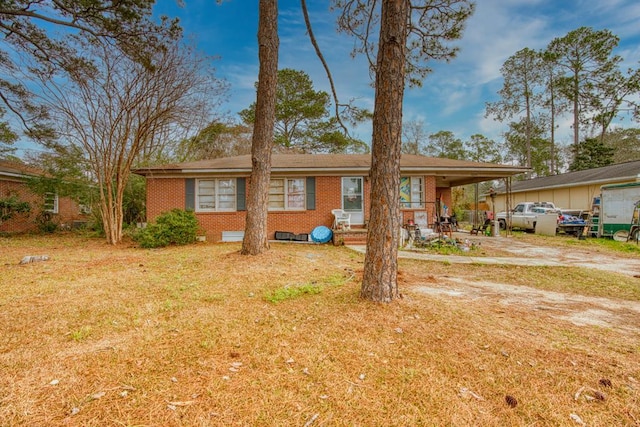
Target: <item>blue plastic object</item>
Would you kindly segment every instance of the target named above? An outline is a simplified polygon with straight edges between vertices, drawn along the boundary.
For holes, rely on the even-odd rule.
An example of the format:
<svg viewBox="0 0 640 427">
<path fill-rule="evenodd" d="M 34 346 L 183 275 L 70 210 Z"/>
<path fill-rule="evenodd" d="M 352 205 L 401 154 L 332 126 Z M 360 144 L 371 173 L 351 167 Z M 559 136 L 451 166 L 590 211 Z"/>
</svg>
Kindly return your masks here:
<svg viewBox="0 0 640 427">
<path fill-rule="evenodd" d="M 320 243 L 326 243 L 331 240 L 332 236 L 332 231 L 328 227 L 324 226 L 317 226 L 311 233 L 311 238 L 313 242 Z"/>
</svg>

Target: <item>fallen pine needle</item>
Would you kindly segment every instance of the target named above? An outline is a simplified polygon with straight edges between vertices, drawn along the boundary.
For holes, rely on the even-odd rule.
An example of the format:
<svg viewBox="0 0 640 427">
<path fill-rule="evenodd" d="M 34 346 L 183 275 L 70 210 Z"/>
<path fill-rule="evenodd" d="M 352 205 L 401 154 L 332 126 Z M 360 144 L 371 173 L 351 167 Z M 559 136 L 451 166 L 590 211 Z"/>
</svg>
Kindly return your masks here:
<svg viewBox="0 0 640 427">
<path fill-rule="evenodd" d="M 309 427 L 319 416 L 318 412 L 317 414 L 316 412 L 304 425 L 304 427 Z"/>
<path fill-rule="evenodd" d="M 190 401 L 180 401 L 166 402 L 170 405 L 177 406 L 182 406 L 182 407 L 191 405 L 196 403 L 195 399 Z"/>
<path fill-rule="evenodd" d="M 351 385 L 357 386 L 360 387 L 366 387 L 366 385 L 362 384 L 355 383 L 351 381 L 347 380 L 345 380 L 345 382 Z"/>
</svg>

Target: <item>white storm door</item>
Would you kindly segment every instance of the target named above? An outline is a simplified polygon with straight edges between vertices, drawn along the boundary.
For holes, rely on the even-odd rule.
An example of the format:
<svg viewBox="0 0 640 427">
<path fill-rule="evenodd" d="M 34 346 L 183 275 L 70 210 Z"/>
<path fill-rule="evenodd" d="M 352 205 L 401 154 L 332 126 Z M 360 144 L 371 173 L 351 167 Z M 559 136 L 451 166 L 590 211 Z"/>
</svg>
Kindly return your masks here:
<svg viewBox="0 0 640 427">
<path fill-rule="evenodd" d="M 363 209 L 364 205 L 363 196 L 363 177 L 342 177 L 342 209 L 351 214 L 351 224 L 358 224 L 356 225 L 364 224 L 364 214 Z"/>
</svg>

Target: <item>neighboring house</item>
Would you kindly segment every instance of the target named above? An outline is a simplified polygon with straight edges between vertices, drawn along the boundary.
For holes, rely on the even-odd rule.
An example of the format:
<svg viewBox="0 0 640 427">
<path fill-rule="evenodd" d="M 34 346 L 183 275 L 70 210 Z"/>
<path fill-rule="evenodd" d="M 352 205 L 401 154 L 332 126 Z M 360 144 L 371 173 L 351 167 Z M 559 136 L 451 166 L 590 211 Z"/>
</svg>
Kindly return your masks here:
<svg viewBox="0 0 640 427">
<path fill-rule="evenodd" d="M 60 197 L 52 192 L 43 196 L 32 192 L 25 183 L 29 177 L 44 175 L 44 172 L 30 166 L 15 162 L 0 159 L 0 198 L 7 198 L 15 195 L 19 200 L 30 204 L 30 212 L 17 214 L 12 218 L 0 224 L 0 233 L 18 233 L 34 231 L 38 230 L 37 216 L 43 211 L 50 213 L 53 221 L 61 225 L 70 225 L 75 221 L 84 219 L 77 204 L 68 197 Z"/>
<path fill-rule="evenodd" d="M 268 234 L 272 239 L 277 231 L 296 233 L 310 233 L 315 227 L 323 225 L 331 228 L 333 221 L 332 209 L 343 209 L 351 213 L 351 228 L 365 228 L 368 221 L 370 204 L 370 176 L 371 155 L 347 155 L 337 154 L 315 155 L 283 155 L 273 154 L 272 159 L 268 223 Z M 245 227 L 246 201 L 252 164 L 250 155 L 185 163 L 173 164 L 137 169 L 132 172 L 145 176 L 147 185 L 146 219 L 151 222 L 161 213 L 176 208 L 193 209 L 209 240 L 224 241 L 241 239 Z M 403 223 L 415 218 L 417 214 L 431 223 L 438 207 L 451 204 L 451 187 L 506 177 L 525 172 L 525 168 L 511 166 L 408 155 L 403 155 L 401 161 L 401 198 Z"/>
<path fill-rule="evenodd" d="M 631 161 L 597 168 L 538 178 L 522 181 L 514 181 L 511 186 L 511 205 L 512 209 L 518 202 L 552 202 L 558 208 L 576 211 L 590 211 L 595 197 L 600 196 L 600 187 L 603 185 L 635 182 L 640 180 L 640 161 Z M 496 212 L 506 210 L 506 198 L 505 187 L 496 188 L 495 205 Z"/>
</svg>

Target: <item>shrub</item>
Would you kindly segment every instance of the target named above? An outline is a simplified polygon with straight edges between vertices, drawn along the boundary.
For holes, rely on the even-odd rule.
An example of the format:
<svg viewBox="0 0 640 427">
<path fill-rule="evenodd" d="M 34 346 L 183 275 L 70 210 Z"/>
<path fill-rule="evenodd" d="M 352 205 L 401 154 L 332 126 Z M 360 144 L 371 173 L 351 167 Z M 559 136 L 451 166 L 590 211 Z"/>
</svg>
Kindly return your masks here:
<svg viewBox="0 0 640 427">
<path fill-rule="evenodd" d="M 51 212 L 43 211 L 38 214 L 36 218 L 36 222 L 40 231 L 44 233 L 54 233 L 58 228 L 58 223 L 54 220 L 55 216 Z"/>
<path fill-rule="evenodd" d="M 151 224 L 134 235 L 134 239 L 138 242 L 141 247 L 146 248 L 164 247 L 172 244 L 179 245 L 185 245 L 195 242 L 198 229 L 199 228 L 197 219 L 192 211 L 186 211 L 178 209 L 174 209 L 160 215 L 157 219 L 155 224 Z"/>
<path fill-rule="evenodd" d="M 13 195 L 6 198 L 0 198 L 0 224 L 5 221 L 10 219 L 17 213 L 25 213 L 30 211 L 30 207 L 29 203 L 20 201 L 15 195 Z"/>
</svg>

